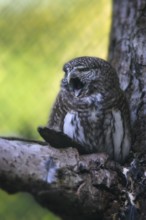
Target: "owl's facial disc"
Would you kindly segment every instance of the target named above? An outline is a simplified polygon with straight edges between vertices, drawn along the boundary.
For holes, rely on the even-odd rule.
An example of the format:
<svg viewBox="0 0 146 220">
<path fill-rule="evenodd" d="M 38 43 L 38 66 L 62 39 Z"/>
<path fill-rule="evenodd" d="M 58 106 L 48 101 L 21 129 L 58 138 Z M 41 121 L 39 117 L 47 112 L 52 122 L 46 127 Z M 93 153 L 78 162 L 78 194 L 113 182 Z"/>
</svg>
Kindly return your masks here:
<svg viewBox="0 0 146 220">
<path fill-rule="evenodd" d="M 76 98 L 77 97 L 81 94 L 82 89 L 84 86 L 84 85 L 78 77 L 74 77 L 76 78 L 71 78 L 69 82 L 69 84 L 71 88 L 75 94 Z"/>
</svg>

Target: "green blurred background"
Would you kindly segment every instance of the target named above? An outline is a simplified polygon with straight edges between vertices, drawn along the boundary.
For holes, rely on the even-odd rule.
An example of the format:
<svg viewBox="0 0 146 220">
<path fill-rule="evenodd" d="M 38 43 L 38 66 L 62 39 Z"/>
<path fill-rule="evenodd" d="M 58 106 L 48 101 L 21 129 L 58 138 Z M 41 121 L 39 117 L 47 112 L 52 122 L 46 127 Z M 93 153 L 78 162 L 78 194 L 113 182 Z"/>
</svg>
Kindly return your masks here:
<svg viewBox="0 0 146 220">
<path fill-rule="evenodd" d="M 63 76 L 62 67 L 65 62 L 75 57 L 87 55 L 96 56 L 106 59 L 108 47 L 111 18 L 111 0 L 44 0 L 0 0 L 0 86 L 1 90 L 0 97 L 0 107 L 1 105 L 0 120 L 1 124 L 0 131 L 0 135 L 11 136 L 18 136 L 36 139 L 40 138 L 36 129 L 38 125 L 45 125 L 48 119 L 48 115 L 56 95 L 59 89 L 60 80 Z M 41 208 L 33 199 L 30 195 L 20 193 L 16 195 L 11 196 L 0 190 L 0 220 L 16 220 L 20 219 L 25 220 L 52 220 L 58 219 L 45 209 Z"/>
</svg>

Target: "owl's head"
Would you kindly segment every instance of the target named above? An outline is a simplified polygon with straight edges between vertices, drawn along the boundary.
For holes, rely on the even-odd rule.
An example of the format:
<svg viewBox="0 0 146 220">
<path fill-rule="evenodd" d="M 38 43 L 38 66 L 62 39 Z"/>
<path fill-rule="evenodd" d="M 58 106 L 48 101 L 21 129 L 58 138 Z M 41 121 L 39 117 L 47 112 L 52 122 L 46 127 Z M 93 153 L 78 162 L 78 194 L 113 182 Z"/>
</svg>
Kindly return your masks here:
<svg viewBox="0 0 146 220">
<path fill-rule="evenodd" d="M 109 63 L 99 58 L 93 57 L 80 57 L 72 60 L 66 63 L 63 68 L 65 75 L 62 81 L 61 85 L 62 89 L 64 89 L 72 94 L 73 96 L 78 97 L 90 96 L 91 95 L 98 92 L 102 93 L 108 92 L 108 91 L 113 89 L 114 88 L 119 87 L 119 82 L 118 77 L 115 71 Z"/>
</svg>

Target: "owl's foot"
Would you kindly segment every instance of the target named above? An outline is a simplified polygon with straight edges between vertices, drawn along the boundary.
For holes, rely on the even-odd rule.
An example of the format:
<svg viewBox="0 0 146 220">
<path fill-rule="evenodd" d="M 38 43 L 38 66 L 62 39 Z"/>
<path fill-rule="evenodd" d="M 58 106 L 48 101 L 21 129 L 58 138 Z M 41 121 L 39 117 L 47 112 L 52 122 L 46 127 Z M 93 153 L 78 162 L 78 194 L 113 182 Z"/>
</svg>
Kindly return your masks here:
<svg viewBox="0 0 146 220">
<path fill-rule="evenodd" d="M 82 146 L 79 144 L 75 142 L 69 137 L 65 134 L 60 131 L 57 131 L 47 127 L 38 127 L 38 131 L 42 138 L 48 143 L 52 146 L 56 148 L 63 148 L 72 147 L 77 148 L 80 153 L 82 153 L 83 146 Z"/>
</svg>

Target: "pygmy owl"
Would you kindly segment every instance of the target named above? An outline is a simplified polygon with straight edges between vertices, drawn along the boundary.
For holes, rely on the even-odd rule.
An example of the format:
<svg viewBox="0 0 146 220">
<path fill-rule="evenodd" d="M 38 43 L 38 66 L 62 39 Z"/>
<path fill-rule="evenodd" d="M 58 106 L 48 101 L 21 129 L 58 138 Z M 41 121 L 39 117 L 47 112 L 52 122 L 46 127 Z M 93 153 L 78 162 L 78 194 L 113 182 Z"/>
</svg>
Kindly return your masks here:
<svg viewBox="0 0 146 220">
<path fill-rule="evenodd" d="M 61 88 L 52 110 L 47 127 L 52 130 L 64 133 L 67 136 L 77 144 L 79 152 L 82 153 L 106 152 L 111 158 L 119 162 L 124 162 L 129 152 L 131 143 L 130 126 L 130 117 L 128 104 L 124 92 L 120 89 L 118 77 L 115 71 L 109 63 L 101 59 L 94 57 L 78 57 L 66 63 L 63 68 L 65 75 L 61 82 Z"/>
</svg>

